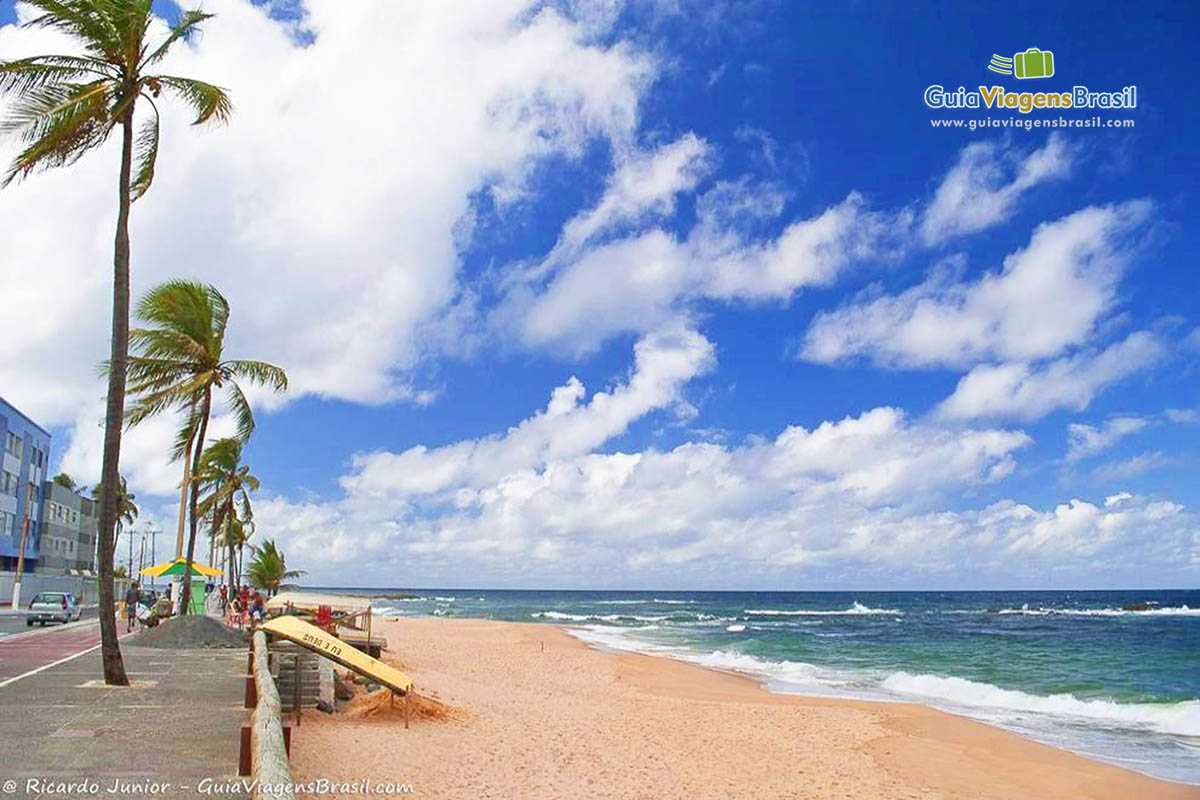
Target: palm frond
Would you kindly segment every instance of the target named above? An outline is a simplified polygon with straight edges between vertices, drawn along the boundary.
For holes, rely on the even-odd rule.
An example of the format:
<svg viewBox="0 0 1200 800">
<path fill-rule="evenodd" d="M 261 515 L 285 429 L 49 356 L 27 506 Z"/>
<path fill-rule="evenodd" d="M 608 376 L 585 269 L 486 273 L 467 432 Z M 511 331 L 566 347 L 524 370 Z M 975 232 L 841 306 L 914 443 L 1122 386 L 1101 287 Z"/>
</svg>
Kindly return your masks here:
<svg viewBox="0 0 1200 800">
<path fill-rule="evenodd" d="M 110 66 L 101 60 L 93 58 L 61 55 L 45 55 L 0 62 L 0 95 L 8 93 L 21 94 L 49 85 L 76 82 L 89 77 L 114 79 L 118 76 Z"/>
<path fill-rule="evenodd" d="M 137 349 L 146 359 L 189 364 L 202 363 L 209 360 L 204 340 L 194 338 L 191 334 L 171 329 L 160 328 L 158 329 L 134 329 L 130 331 L 130 346 Z"/>
<path fill-rule="evenodd" d="M 196 9 L 184 11 L 178 21 L 172 28 L 169 34 L 160 45 L 143 58 L 138 68 L 143 68 L 153 65 L 163 58 L 176 41 L 181 39 L 186 40 L 197 31 L 197 26 L 202 22 L 214 16 Z"/>
<path fill-rule="evenodd" d="M 5 119 L 0 122 L 0 135 L 15 135 L 28 146 L 17 155 L 0 183 L 0 188 L 39 169 L 45 169 L 72 164 L 88 151 L 106 140 L 114 125 L 107 112 L 113 98 L 113 82 L 106 79 L 83 84 L 73 83 L 50 84 L 25 93 L 14 105 Z"/>
<path fill-rule="evenodd" d="M 288 381 L 286 373 L 282 368 L 265 362 L 252 360 L 233 360 L 223 363 L 224 368 L 231 376 L 243 378 L 268 387 L 277 393 L 284 392 L 288 389 Z"/>
<path fill-rule="evenodd" d="M 130 188 L 131 192 L 131 199 L 135 201 L 144 195 L 153 181 L 159 146 L 159 111 L 152 101 L 148 100 L 154 112 L 153 117 L 144 121 L 135 143 L 135 162 L 137 166 Z"/>
<path fill-rule="evenodd" d="M 181 334 L 202 345 L 206 345 L 211 334 L 212 324 L 212 307 L 209 287 L 201 282 L 182 279 L 174 279 L 155 286 L 140 299 L 136 308 L 136 315 L 145 322 L 155 325 L 157 329 Z"/>
<path fill-rule="evenodd" d="M 198 403 L 198 399 L 206 389 L 208 382 L 201 376 L 195 376 L 190 379 L 154 390 L 147 388 L 144 384 L 131 382 L 128 394 L 137 399 L 128 411 L 127 426 L 132 427 L 150 417 L 172 408 L 190 408 Z"/>
<path fill-rule="evenodd" d="M 172 461 L 177 461 L 186 457 L 187 453 L 194 441 L 199 427 L 199 412 L 197 403 L 191 402 L 187 407 L 183 423 L 177 431 L 171 452 Z"/>
<path fill-rule="evenodd" d="M 26 22 L 25 27 L 55 29 L 68 34 L 81 43 L 88 52 L 116 61 L 122 58 L 124 39 L 118 25 L 121 16 L 115 13 L 117 5 L 113 2 L 92 2 L 88 0 L 25 0 L 28 4 L 44 13 Z"/>
<path fill-rule="evenodd" d="M 197 116 L 192 125 L 199 125 L 211 121 L 219 123 L 227 122 L 233 111 L 232 102 L 224 89 L 202 81 L 175 76 L 161 75 L 146 79 L 156 81 L 170 90 L 182 101 L 192 107 Z"/>
<path fill-rule="evenodd" d="M 230 381 L 227 386 L 228 404 L 235 418 L 237 437 L 242 442 L 248 441 L 254 430 L 255 424 L 252 409 L 246 397 L 236 382 Z"/>
</svg>

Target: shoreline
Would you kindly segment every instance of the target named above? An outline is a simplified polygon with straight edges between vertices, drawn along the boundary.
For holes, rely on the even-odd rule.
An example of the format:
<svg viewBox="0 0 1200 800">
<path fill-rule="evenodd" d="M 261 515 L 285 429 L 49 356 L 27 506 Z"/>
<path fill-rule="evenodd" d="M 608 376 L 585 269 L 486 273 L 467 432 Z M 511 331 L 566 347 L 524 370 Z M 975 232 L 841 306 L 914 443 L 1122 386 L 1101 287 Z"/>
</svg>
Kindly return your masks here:
<svg viewBox="0 0 1200 800">
<path fill-rule="evenodd" d="M 393 780 L 412 783 L 417 794 L 432 797 L 678 797 L 1003 798 L 1200 798 L 1200 787 L 1161 780 L 1030 740 L 988 724 L 923 705 L 773 693 L 753 677 L 654 655 L 596 649 L 558 625 L 415 616 L 377 624 L 390 643 L 384 658 L 412 675 L 419 693 L 445 703 L 456 712 L 448 721 L 417 720 L 407 733 L 396 719 L 331 717 L 308 711 L 292 747 L 296 779 Z"/>
<path fill-rule="evenodd" d="M 768 676 L 736 668 L 703 663 L 700 652 L 692 654 L 670 651 L 656 652 L 618 646 L 600 639 L 588 638 L 593 630 L 577 623 L 551 624 L 591 648 L 601 652 L 623 655 L 629 654 L 668 659 L 705 670 L 748 680 L 775 696 L 875 704 L 883 706 L 910 705 L 984 725 L 1022 739 L 1108 766 L 1112 766 L 1152 779 L 1194 788 L 1200 791 L 1200 767 L 1197 771 L 1197 780 L 1191 783 L 1142 771 L 1126 765 L 1073 749 L 1053 741 L 1045 741 L 1025 732 L 1011 729 L 991 720 L 974 716 L 967 710 L 939 707 L 934 700 L 927 701 L 917 698 L 871 696 L 867 691 L 857 694 L 831 689 L 823 692 L 818 690 L 806 691 L 803 685 L 775 680 Z"/>
</svg>

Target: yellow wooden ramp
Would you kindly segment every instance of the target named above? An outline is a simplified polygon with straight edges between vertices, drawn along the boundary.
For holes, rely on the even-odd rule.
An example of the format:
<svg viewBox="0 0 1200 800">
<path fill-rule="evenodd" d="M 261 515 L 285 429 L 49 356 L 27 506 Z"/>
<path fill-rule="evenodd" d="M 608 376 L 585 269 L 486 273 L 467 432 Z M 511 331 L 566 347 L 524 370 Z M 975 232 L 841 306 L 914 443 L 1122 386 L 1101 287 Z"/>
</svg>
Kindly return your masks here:
<svg viewBox="0 0 1200 800">
<path fill-rule="evenodd" d="M 260 626 L 265 632 L 291 641 L 313 652 L 330 659 L 355 672 L 398 693 L 407 694 L 413 683 L 407 675 L 345 643 L 321 629 L 295 616 L 283 615 L 271 619 Z"/>
</svg>

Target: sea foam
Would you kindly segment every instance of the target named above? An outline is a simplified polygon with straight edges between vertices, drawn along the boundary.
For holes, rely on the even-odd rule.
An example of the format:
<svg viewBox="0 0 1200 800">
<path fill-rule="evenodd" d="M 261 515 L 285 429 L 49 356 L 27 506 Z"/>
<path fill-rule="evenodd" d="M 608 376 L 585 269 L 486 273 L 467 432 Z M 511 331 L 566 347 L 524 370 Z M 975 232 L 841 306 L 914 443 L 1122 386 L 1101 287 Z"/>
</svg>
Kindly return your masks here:
<svg viewBox="0 0 1200 800">
<path fill-rule="evenodd" d="M 748 615 L 759 616 L 846 616 L 869 615 L 887 615 L 900 616 L 904 613 L 896 609 L 882 609 L 869 607 L 855 601 L 850 608 L 842 610 L 772 609 L 747 609 L 743 612 Z"/>
<path fill-rule="evenodd" d="M 1200 699 L 1171 703 L 1120 703 L 1110 700 L 1085 700 L 1070 694 L 1036 695 L 960 678 L 898 672 L 890 675 L 881 683 L 883 689 L 901 694 L 917 696 L 969 708 L 1032 713 L 1105 723 L 1111 725 L 1141 727 L 1162 733 L 1186 736 L 1200 736 Z"/>
</svg>

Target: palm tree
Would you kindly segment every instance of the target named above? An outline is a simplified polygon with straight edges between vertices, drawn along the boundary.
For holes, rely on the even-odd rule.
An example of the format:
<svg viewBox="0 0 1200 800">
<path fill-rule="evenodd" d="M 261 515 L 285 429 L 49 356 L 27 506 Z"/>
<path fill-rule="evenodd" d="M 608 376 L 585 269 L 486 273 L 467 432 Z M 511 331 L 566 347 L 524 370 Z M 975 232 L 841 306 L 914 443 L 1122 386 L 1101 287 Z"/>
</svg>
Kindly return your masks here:
<svg viewBox="0 0 1200 800">
<path fill-rule="evenodd" d="M 57 485 L 64 487 L 74 492 L 78 488 L 73 478 L 68 474 L 64 472 L 61 472 L 53 477 L 52 482 Z"/>
<path fill-rule="evenodd" d="M 251 518 L 243 519 L 235 513 L 227 522 L 222 534 L 222 545 L 227 548 L 227 557 L 229 581 L 231 588 L 236 589 L 240 588 L 242 572 L 243 554 L 244 548 L 254 532 L 255 524 Z"/>
<path fill-rule="evenodd" d="M 251 584 L 256 587 L 267 591 L 269 595 L 274 595 L 281 589 L 284 580 L 300 577 L 306 573 L 301 570 L 287 570 L 284 554 L 276 546 L 273 540 L 268 540 L 259 547 L 251 546 L 254 556 L 247 570 L 247 574 Z"/>
<path fill-rule="evenodd" d="M 128 490 L 128 485 L 125 476 L 119 476 L 116 492 L 116 507 L 117 511 L 113 541 L 114 553 L 121 534 L 125 526 L 132 528 L 139 514 L 139 509 L 136 503 L 136 495 Z M 92 490 L 93 501 L 98 502 L 103 495 L 103 483 L 95 485 Z"/>
<path fill-rule="evenodd" d="M 195 481 L 210 492 L 198 504 L 199 515 L 211 519 L 210 550 L 219 540 L 226 549 L 229 556 L 229 584 L 232 589 L 234 572 L 233 548 L 244 541 L 246 523 L 252 524 L 252 512 L 249 494 L 259 488 L 260 482 L 241 461 L 243 443 L 235 438 L 223 438 L 215 441 L 203 452 Z"/>
<path fill-rule="evenodd" d="M 5 118 L 0 121 L 0 134 L 14 134 L 24 146 L 0 181 L 0 187 L 39 170 L 70 165 L 105 142 L 119 126 L 122 144 L 118 183 L 118 210 L 114 243 L 113 308 L 101 483 L 111 488 L 100 497 L 99 524 L 100 620 L 104 677 L 108 685 L 128 685 L 117 639 L 113 590 L 113 534 L 117 519 L 117 485 L 125 392 L 130 300 L 130 258 L 129 219 L 132 202 L 145 194 L 153 182 L 159 145 L 159 113 L 156 101 L 164 91 L 196 112 L 194 124 L 226 121 L 233 108 L 224 90 L 194 79 L 146 72 L 164 58 L 176 42 L 188 38 L 209 15 L 196 10 L 184 12 L 163 40 L 154 45 L 145 39 L 152 22 L 152 0 L 24 0 L 41 13 L 26 23 L 27 27 L 55 29 L 72 37 L 81 47 L 83 55 L 46 55 L 0 62 L 0 98 L 12 94 Z M 143 118 L 135 133 L 137 117 Z"/>
<path fill-rule="evenodd" d="M 287 390 L 287 375 L 281 368 L 264 362 L 249 360 L 228 360 L 224 358 L 225 335 L 229 314 L 229 303 L 215 287 L 192 281 L 174 280 L 152 288 L 137 305 L 137 317 L 154 327 L 131 330 L 129 339 L 136 354 L 129 358 L 130 394 L 137 399 L 128 416 L 130 427 L 156 414 L 172 409 L 184 411 L 184 422 L 176 438 L 175 455 L 185 457 L 185 484 L 189 492 L 189 522 L 185 575 L 190 574 L 198 528 L 199 471 L 215 391 L 224 390 L 227 404 L 235 417 L 238 440 L 246 442 L 255 428 L 251 407 L 236 379 L 243 379 L 269 387 L 277 393 Z M 185 614 L 190 593 L 190 581 L 183 581 L 181 601 Z M 185 454 L 193 452 L 189 473 Z"/>
</svg>

